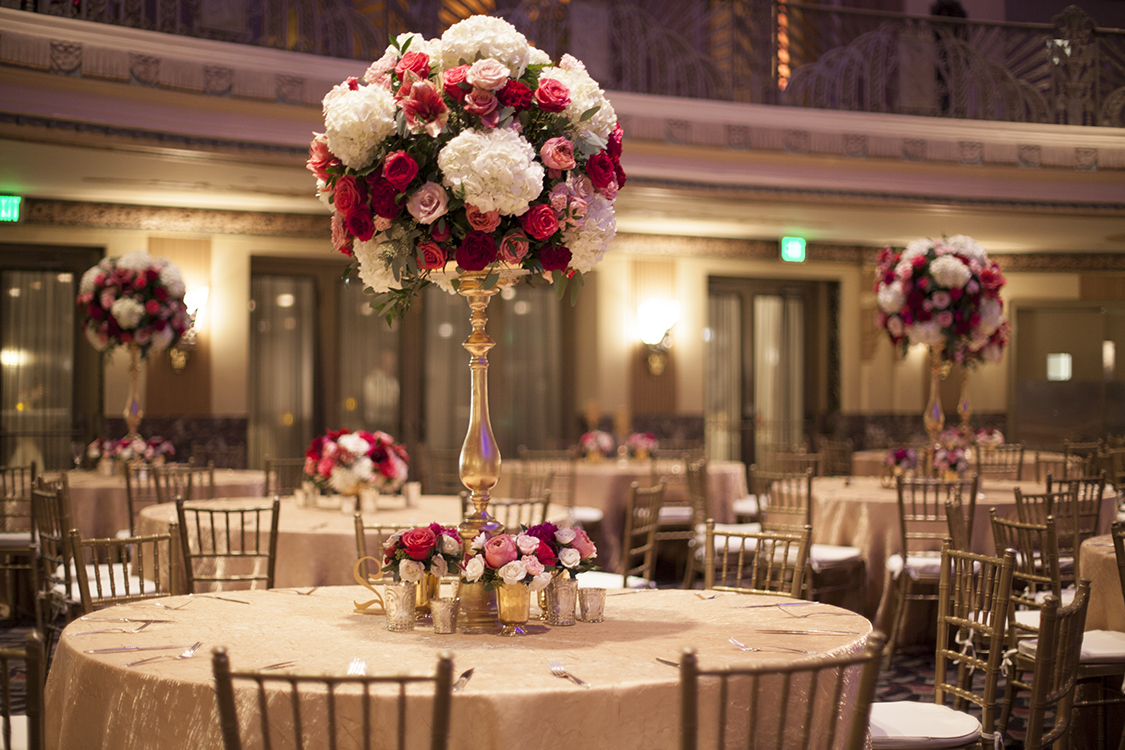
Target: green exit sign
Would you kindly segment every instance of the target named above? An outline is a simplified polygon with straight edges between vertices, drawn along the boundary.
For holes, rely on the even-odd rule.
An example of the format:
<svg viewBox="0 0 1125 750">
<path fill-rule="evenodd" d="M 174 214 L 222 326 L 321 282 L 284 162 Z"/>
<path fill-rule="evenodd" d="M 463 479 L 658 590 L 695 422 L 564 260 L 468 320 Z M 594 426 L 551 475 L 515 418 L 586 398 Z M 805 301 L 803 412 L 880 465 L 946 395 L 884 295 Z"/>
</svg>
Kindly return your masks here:
<svg viewBox="0 0 1125 750">
<path fill-rule="evenodd" d="M 7 222 L 17 222 L 19 218 L 20 205 L 22 200 L 20 196 L 0 196 L 0 221 Z"/>
<path fill-rule="evenodd" d="M 804 262 L 806 254 L 806 240 L 799 237 L 784 237 L 780 240 L 781 260 L 791 262 Z"/>
</svg>

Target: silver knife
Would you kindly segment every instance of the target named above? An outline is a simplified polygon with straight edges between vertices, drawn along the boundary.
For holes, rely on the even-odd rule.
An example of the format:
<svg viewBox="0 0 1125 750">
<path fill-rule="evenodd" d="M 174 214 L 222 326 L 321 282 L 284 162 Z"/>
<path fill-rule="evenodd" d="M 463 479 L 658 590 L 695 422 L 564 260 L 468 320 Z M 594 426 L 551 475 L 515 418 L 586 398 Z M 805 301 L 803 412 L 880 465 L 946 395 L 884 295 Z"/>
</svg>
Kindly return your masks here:
<svg viewBox="0 0 1125 750">
<path fill-rule="evenodd" d="M 460 692 L 465 686 L 469 680 L 473 675 L 475 668 L 471 668 L 464 671 L 457 679 L 452 688 L 452 692 Z"/>
<path fill-rule="evenodd" d="M 660 657 L 655 657 L 655 660 L 660 663 L 673 667 L 677 668 L 681 667 L 679 663 L 675 661 Z"/>
<path fill-rule="evenodd" d="M 85 616 L 80 618 L 82 621 L 99 621 L 114 622 L 137 623 L 172 623 L 176 621 L 165 619 L 137 618 L 133 618 L 93 617 Z"/>
<path fill-rule="evenodd" d="M 91 654 L 121 652 L 161 650 L 185 649 L 195 644 L 187 644 L 185 645 L 175 645 L 153 646 L 142 647 L 134 646 L 125 646 L 88 650 L 83 653 Z"/>
<path fill-rule="evenodd" d="M 745 605 L 739 608 L 766 608 L 773 607 L 796 606 L 806 606 L 819 604 L 819 602 L 805 601 L 795 601 L 793 602 L 778 602 L 770 604 L 765 604 Z"/>
<path fill-rule="evenodd" d="M 859 635 L 859 632 L 849 631 L 823 630 L 795 630 L 773 629 L 763 629 L 755 632 L 771 634 L 806 635 Z"/>
</svg>

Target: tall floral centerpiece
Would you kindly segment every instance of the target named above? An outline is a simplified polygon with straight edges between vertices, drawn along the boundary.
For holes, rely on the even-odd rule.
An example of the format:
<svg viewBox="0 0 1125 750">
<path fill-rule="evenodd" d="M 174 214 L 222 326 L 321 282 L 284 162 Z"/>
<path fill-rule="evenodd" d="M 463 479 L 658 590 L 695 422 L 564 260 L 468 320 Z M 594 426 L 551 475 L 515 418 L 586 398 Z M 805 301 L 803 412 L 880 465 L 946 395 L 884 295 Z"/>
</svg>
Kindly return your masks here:
<svg viewBox="0 0 1125 750">
<path fill-rule="evenodd" d="M 327 492 L 356 496 L 363 487 L 370 487 L 386 493 L 397 491 L 408 478 L 408 459 L 406 449 L 385 432 L 351 431 L 342 429 L 314 439 L 305 455 L 304 475 L 320 489 Z"/>
<path fill-rule="evenodd" d="M 403 314 L 418 291 L 433 283 L 468 300 L 472 332 L 463 345 L 471 355 L 472 393 L 470 420 L 460 460 L 461 482 L 470 490 L 473 511 L 459 527 L 465 550 L 480 533 L 500 530 L 486 510 L 500 473 L 500 456 L 490 425 L 487 403 L 487 354 L 496 342 L 485 332 L 488 302 L 502 287 L 518 283 L 554 284 L 561 299 L 569 286 L 572 303 L 583 276 L 601 260 L 616 231 L 613 201 L 627 179 L 621 164 L 622 134 L 613 107 L 580 61 L 567 54 L 555 63 L 505 20 L 477 15 L 452 26 L 438 39 L 427 40 L 417 33 L 400 34 L 361 77 L 352 77 L 333 88 L 323 100 L 324 132 L 313 138 L 307 165 L 317 178 L 317 194 L 332 211 L 332 243 L 375 296 L 373 305 L 390 319 Z M 494 606 L 481 587 L 462 590 L 462 619 L 483 627 Z"/>
<path fill-rule="evenodd" d="M 116 258 L 106 258 L 85 272 L 80 282 L 76 303 L 85 320 L 86 338 L 99 352 L 125 345 L 130 351 L 130 386 L 124 416 L 128 429 L 127 441 L 139 438 L 138 428 L 143 416 L 140 406 L 137 385 L 141 360 L 175 345 L 192 324 L 184 303 L 185 285 L 179 270 L 170 262 L 138 251 Z"/>
<path fill-rule="evenodd" d="M 905 351 L 910 344 L 921 343 L 927 345 L 931 353 L 931 394 L 924 416 L 924 422 L 932 444 L 936 444 L 938 434 L 944 425 L 944 414 L 940 401 L 940 379 L 953 363 L 963 364 L 959 412 L 966 432 L 971 409 L 968 404 L 967 371 L 981 362 L 998 360 L 1007 339 L 1007 327 L 1000 292 L 1005 283 L 1004 276 L 979 243 L 963 234 L 937 240 L 921 239 L 910 242 L 902 252 L 887 248 L 879 253 L 875 286 L 878 308 L 878 322 L 887 332 L 893 344 Z"/>
</svg>

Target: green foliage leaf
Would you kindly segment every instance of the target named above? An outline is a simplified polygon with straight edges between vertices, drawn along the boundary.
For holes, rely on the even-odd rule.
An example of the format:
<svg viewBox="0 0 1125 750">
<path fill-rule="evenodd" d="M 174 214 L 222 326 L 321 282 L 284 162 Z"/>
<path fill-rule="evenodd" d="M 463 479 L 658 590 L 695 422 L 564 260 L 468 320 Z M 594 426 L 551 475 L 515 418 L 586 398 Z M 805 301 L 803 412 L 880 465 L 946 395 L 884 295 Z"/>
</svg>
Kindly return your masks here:
<svg viewBox="0 0 1125 750">
<path fill-rule="evenodd" d="M 499 275 L 496 271 L 488 274 L 482 283 L 482 289 L 490 289 L 495 286 L 499 279 Z"/>
<path fill-rule="evenodd" d="M 594 116 L 600 109 L 600 104 L 589 109 L 582 113 L 580 117 L 579 122 L 584 122 L 588 120 Z"/>
</svg>

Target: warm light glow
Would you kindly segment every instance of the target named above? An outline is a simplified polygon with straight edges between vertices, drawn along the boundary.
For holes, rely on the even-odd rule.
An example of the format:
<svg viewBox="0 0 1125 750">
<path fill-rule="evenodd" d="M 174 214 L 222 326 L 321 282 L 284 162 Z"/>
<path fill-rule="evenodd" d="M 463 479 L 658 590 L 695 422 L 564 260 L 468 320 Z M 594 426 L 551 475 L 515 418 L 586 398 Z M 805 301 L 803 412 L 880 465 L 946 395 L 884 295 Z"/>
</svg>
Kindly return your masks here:
<svg viewBox="0 0 1125 750">
<path fill-rule="evenodd" d="M 649 345 L 659 344 L 679 319 L 681 311 L 680 302 L 673 300 L 648 299 L 637 307 L 638 325 L 642 342 Z"/>
<path fill-rule="evenodd" d="M 295 303 L 295 298 L 293 294 L 288 293 L 278 294 L 276 301 L 277 306 L 281 308 L 287 308 L 292 307 Z"/>
<path fill-rule="evenodd" d="M 207 302 L 209 295 L 209 286 L 202 286 L 200 287 L 194 287 L 186 291 L 184 297 L 185 306 L 189 315 L 196 315 L 199 311 Z"/>
<path fill-rule="evenodd" d="M 21 349 L 4 348 L 0 352 L 0 365 L 7 367 L 18 367 L 27 363 L 27 352 Z"/>
</svg>

